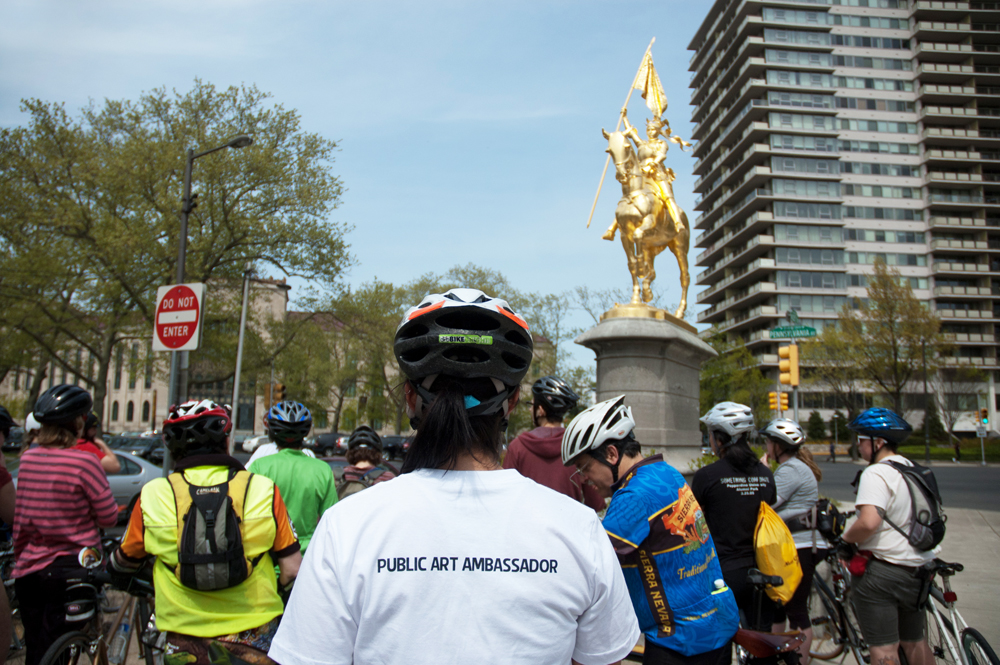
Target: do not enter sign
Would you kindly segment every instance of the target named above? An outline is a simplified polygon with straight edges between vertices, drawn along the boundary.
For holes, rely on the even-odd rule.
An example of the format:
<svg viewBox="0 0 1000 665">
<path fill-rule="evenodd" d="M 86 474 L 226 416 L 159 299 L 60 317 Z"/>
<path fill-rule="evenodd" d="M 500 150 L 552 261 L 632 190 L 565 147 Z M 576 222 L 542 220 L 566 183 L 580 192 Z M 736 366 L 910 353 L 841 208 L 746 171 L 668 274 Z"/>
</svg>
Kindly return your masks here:
<svg viewBox="0 0 1000 665">
<path fill-rule="evenodd" d="M 153 351 L 179 351 L 194 350 L 199 347 L 204 289 L 204 283 L 195 283 L 160 287 L 158 291 L 154 326 Z"/>
</svg>

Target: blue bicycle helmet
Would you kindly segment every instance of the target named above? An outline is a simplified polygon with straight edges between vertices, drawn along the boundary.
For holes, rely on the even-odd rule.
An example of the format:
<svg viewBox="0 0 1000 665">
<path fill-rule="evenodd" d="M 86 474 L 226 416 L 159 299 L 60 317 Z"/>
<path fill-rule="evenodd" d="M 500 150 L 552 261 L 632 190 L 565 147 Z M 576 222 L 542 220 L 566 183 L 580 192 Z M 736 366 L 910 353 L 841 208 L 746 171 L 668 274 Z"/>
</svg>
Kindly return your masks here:
<svg viewBox="0 0 1000 665">
<path fill-rule="evenodd" d="M 895 446 L 901 444 L 912 432 L 912 426 L 901 417 L 891 410 L 883 408 L 870 408 L 858 415 L 847 427 L 853 431 L 863 436 L 874 438 L 881 438 Z"/>
<path fill-rule="evenodd" d="M 267 418 L 268 434 L 271 441 L 279 444 L 292 445 L 301 442 L 312 428 L 312 418 L 310 410 L 301 403 L 290 401 L 283 401 L 276 404 L 268 411 Z"/>
</svg>

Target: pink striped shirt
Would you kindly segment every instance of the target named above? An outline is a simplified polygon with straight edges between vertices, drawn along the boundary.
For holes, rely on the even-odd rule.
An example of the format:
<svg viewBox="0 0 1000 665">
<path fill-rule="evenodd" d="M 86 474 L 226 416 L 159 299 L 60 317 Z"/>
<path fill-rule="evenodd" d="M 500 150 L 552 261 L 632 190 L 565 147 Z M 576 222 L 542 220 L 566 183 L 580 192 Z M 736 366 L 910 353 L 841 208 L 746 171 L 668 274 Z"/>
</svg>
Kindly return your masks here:
<svg viewBox="0 0 1000 665">
<path fill-rule="evenodd" d="M 18 473 L 14 525 L 14 539 L 15 567 L 11 576 L 17 578 L 42 570 L 60 556 L 75 555 L 84 547 L 100 545 L 99 529 L 116 526 L 118 512 L 106 475 L 96 457 L 90 453 L 71 449 L 56 449 L 39 446 L 25 451 L 21 457 Z"/>
</svg>

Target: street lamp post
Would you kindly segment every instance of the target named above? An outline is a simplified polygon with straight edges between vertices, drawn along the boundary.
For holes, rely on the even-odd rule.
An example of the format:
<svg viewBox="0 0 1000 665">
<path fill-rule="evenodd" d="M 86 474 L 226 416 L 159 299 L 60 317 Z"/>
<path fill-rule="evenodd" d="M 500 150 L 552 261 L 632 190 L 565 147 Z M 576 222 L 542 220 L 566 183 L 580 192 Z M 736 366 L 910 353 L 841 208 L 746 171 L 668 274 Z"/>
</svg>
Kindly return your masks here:
<svg viewBox="0 0 1000 665">
<path fill-rule="evenodd" d="M 186 159 L 182 197 L 182 203 L 178 244 L 178 258 L 176 274 L 176 284 L 183 284 L 185 280 L 185 265 L 189 214 L 197 205 L 191 190 L 191 182 L 193 163 L 196 159 L 227 148 L 239 149 L 252 145 L 253 139 L 249 135 L 240 134 L 223 145 L 196 154 L 193 149 L 188 149 Z M 173 351 L 171 353 L 169 387 L 167 408 L 180 403 L 187 397 L 188 377 L 188 351 Z M 163 469 L 165 477 L 172 467 L 172 460 L 168 449 L 165 454 Z"/>
<path fill-rule="evenodd" d="M 250 283 L 253 272 L 253 265 L 248 262 L 244 274 L 244 278 L 241 313 L 239 332 L 232 401 L 232 408 L 233 430 L 234 434 L 238 424 L 241 369 L 248 304 Z M 233 439 L 230 437 L 229 448 L 229 454 L 233 453 Z"/>
</svg>

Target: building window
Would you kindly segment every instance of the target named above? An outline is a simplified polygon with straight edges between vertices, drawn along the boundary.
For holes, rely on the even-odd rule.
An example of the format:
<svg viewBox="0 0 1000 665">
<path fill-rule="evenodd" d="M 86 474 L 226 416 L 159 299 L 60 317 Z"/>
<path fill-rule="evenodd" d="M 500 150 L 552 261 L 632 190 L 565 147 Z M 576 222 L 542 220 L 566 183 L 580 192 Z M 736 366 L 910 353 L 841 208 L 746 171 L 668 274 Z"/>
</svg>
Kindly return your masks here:
<svg viewBox="0 0 1000 665">
<path fill-rule="evenodd" d="M 141 417 L 142 422 L 149 422 L 150 418 L 150 401 L 144 401 L 142 409 L 142 419 Z"/>
<path fill-rule="evenodd" d="M 19 390 L 20 388 L 20 374 L 19 370 L 15 370 L 14 375 L 14 390 Z"/>
<path fill-rule="evenodd" d="M 114 373 L 115 371 L 114 386 L 115 390 L 121 389 L 122 383 L 122 374 L 123 354 L 124 350 L 122 345 L 118 345 L 116 351 Z"/>
<path fill-rule="evenodd" d="M 113 422 L 119 420 L 119 405 L 118 401 L 114 401 L 112 404 L 111 419 Z"/>
<path fill-rule="evenodd" d="M 152 387 L 153 357 L 152 358 L 151 343 L 147 342 L 145 352 L 146 350 L 146 355 L 144 375 L 144 388 L 148 390 Z"/>
<path fill-rule="evenodd" d="M 129 389 L 136 389 L 136 378 L 138 370 L 138 362 L 139 344 L 136 342 L 131 345 L 129 367 Z"/>
<path fill-rule="evenodd" d="M 134 419 L 134 402 L 130 400 L 127 402 L 126 411 L 126 420 L 131 423 Z"/>
</svg>

